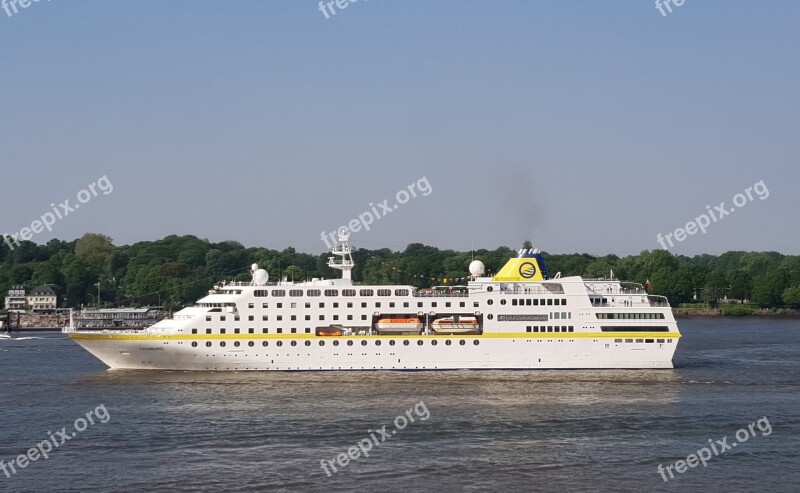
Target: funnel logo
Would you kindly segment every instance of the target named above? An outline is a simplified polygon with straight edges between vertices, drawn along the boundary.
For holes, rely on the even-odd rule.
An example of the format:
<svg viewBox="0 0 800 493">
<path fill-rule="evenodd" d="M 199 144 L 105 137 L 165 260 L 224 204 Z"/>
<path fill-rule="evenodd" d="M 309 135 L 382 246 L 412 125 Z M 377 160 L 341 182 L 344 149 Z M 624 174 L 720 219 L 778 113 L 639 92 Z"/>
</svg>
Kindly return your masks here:
<svg viewBox="0 0 800 493">
<path fill-rule="evenodd" d="M 521 264 L 518 271 L 521 277 L 525 279 L 530 279 L 535 276 L 537 271 L 536 266 L 530 262 L 526 262 Z"/>
</svg>

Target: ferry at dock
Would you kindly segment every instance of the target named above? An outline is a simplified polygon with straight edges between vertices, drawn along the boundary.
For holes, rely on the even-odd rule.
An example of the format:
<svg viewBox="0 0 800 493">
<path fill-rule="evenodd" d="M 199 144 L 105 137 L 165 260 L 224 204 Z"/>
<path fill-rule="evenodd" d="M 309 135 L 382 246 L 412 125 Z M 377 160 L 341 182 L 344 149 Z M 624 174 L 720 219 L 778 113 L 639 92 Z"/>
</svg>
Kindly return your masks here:
<svg viewBox="0 0 800 493">
<path fill-rule="evenodd" d="M 516 369 L 672 369 L 672 359 L 681 335 L 666 297 L 648 294 L 641 285 L 612 279 L 585 279 L 579 276 L 563 277 L 558 273 L 551 277 L 540 250 L 523 248 L 493 277 L 484 276 L 485 268 L 478 259 L 469 265 L 470 279 L 466 285 L 449 289 L 422 290 L 409 285 L 356 285 L 352 280 L 353 261 L 347 235 L 339 235 L 339 243 L 331 249 L 328 265 L 342 272 L 340 279 L 315 279 L 304 282 L 270 282 L 268 273 L 254 264 L 251 268 L 252 281 L 221 283 L 194 304 L 142 330 L 90 330 L 70 324 L 63 332 L 112 369 L 227 371 L 262 370 L 290 371 Z"/>
</svg>

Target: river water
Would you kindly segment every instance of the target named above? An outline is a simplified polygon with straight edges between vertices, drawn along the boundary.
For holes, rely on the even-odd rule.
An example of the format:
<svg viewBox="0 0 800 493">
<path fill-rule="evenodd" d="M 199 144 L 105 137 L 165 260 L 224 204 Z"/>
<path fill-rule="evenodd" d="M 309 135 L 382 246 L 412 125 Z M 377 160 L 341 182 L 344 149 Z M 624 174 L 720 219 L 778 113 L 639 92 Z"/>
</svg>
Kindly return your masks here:
<svg viewBox="0 0 800 493">
<path fill-rule="evenodd" d="M 798 491 L 800 469 L 800 321 L 792 319 L 693 318 L 678 320 L 683 335 L 676 354 L 674 370 L 385 372 L 321 373 L 220 373 L 111 371 L 61 334 L 32 334 L 12 340 L 0 339 L 0 455 L 0 491 L 519 491 Z M 16 458 L 38 444 L 26 462 Z"/>
</svg>

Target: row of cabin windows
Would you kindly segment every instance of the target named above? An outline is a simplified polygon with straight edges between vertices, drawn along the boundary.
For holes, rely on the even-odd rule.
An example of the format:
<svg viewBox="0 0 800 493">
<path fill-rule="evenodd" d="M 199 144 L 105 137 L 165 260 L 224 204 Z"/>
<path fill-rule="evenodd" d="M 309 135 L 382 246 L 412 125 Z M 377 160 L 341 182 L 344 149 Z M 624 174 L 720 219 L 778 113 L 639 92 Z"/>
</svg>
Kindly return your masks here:
<svg viewBox="0 0 800 493">
<path fill-rule="evenodd" d="M 382 346 L 382 341 L 378 339 L 374 341 L 374 346 Z M 389 339 L 388 346 L 395 346 L 397 341 Z M 430 341 L 430 345 L 434 346 L 438 345 L 438 340 L 434 339 Z M 326 346 L 326 341 L 319 339 L 318 346 Z M 340 340 L 332 340 L 332 346 L 339 346 Z M 346 340 L 347 346 L 354 346 L 354 340 Z M 410 346 L 410 340 L 402 340 L 403 346 Z M 226 341 L 219 341 L 219 347 L 227 347 Z M 278 341 L 273 344 L 278 347 L 283 347 L 283 341 Z M 416 344 L 419 346 L 424 346 L 424 340 L 417 340 Z M 361 340 L 361 346 L 368 346 L 368 340 Z M 262 347 L 269 347 L 269 341 L 262 341 Z M 443 343 L 448 346 L 452 345 L 453 341 L 449 339 Z M 307 339 L 304 343 L 305 346 L 311 346 L 312 342 Z M 466 340 L 459 340 L 459 345 L 466 346 Z M 198 341 L 193 341 L 191 344 L 192 347 L 198 347 Z M 473 345 L 478 346 L 481 342 L 475 338 Z M 205 346 L 212 347 L 212 341 L 206 341 Z M 233 346 L 240 347 L 240 341 L 234 341 Z M 250 347 L 254 347 L 254 341 L 250 341 L 246 344 Z M 297 341 L 291 341 L 290 346 L 297 346 Z"/>
<path fill-rule="evenodd" d="M 306 290 L 298 289 L 293 289 L 288 291 L 289 297 L 300 297 L 304 296 L 315 297 L 320 297 L 323 293 L 327 297 L 334 297 L 339 296 L 340 292 L 338 289 L 327 289 L 323 290 L 317 289 L 310 289 Z M 255 290 L 253 294 L 257 297 L 266 297 L 271 295 L 273 297 L 286 297 L 287 291 L 283 289 L 275 289 L 273 290 Z M 402 297 L 411 295 L 409 289 L 394 289 L 394 296 Z M 362 289 L 358 291 L 358 296 L 375 296 L 376 290 L 370 289 Z M 343 289 L 340 296 L 349 297 L 355 297 L 357 292 L 355 289 Z M 378 289 L 377 296 L 392 296 L 392 289 Z"/>
<path fill-rule="evenodd" d="M 526 326 L 526 332 L 574 332 L 574 326 Z"/>
<path fill-rule="evenodd" d="M 545 306 L 560 305 L 567 306 L 567 299 L 524 299 L 512 298 L 512 306 Z M 505 304 L 505 300 L 501 300 L 501 304 Z"/>
<path fill-rule="evenodd" d="M 597 313 L 596 316 L 599 319 L 664 319 L 665 317 L 663 313 Z"/>
<path fill-rule="evenodd" d="M 397 308 L 397 303 L 395 302 L 389 302 L 389 308 Z M 303 308 L 311 309 L 311 303 L 306 301 Z M 380 302 L 374 302 L 375 308 L 382 308 L 382 303 Z M 445 302 L 445 308 L 452 308 L 452 302 Z M 361 308 L 368 308 L 368 302 L 361 302 Z M 289 308 L 294 309 L 298 308 L 297 303 L 291 303 Z M 410 308 L 410 303 L 408 302 L 403 302 L 403 308 Z M 431 304 L 431 308 L 438 308 L 438 303 L 433 301 Z M 283 307 L 283 303 L 277 303 L 275 308 L 282 309 Z M 240 321 L 240 316 L 238 315 L 234 315 L 233 321 Z M 464 308 L 467 304 L 463 301 L 459 303 L 459 307 Z M 347 308 L 353 308 L 353 303 L 349 301 L 346 305 Z M 222 314 L 219 318 L 220 321 L 226 321 L 226 316 Z M 268 309 L 268 303 L 262 303 L 262 309 Z M 247 308 L 254 309 L 254 303 L 249 303 Z M 254 315 L 249 315 L 247 320 L 252 321 L 254 320 Z M 339 302 L 333 303 L 333 308 L 339 308 Z M 423 308 L 423 302 L 418 302 L 417 307 L 419 308 Z M 325 308 L 325 303 L 319 303 L 319 308 Z M 206 321 L 211 321 L 211 316 L 206 314 Z M 475 308 L 479 307 L 479 303 L 475 301 L 473 305 Z"/>
<path fill-rule="evenodd" d="M 639 343 L 658 343 L 660 344 L 665 343 L 665 339 L 636 339 L 628 338 L 624 339 L 624 343 Z M 623 343 L 623 339 L 615 339 L 614 342 L 617 343 Z M 671 343 L 674 341 L 671 339 L 666 339 L 666 343 Z"/>
</svg>

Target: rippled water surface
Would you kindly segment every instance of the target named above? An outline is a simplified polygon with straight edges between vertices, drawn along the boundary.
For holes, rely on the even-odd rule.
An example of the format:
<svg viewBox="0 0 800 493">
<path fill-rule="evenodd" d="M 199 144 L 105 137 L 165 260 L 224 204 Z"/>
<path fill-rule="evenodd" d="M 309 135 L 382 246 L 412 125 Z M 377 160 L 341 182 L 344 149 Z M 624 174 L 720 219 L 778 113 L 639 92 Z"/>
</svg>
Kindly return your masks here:
<svg viewBox="0 0 800 493">
<path fill-rule="evenodd" d="M 94 423 L 49 454 L 49 459 L 39 458 L 8 478 L 0 469 L 0 491 L 504 491 L 797 491 L 800 473 L 800 320 L 686 319 L 678 322 L 683 332 L 673 370 L 605 371 L 502 371 L 318 373 L 221 373 L 108 371 L 98 360 L 58 333 L 0 341 L 0 457 L 6 464 L 38 443 L 65 427 L 69 435 L 76 419 L 95 409 Z M 767 416 L 745 442 L 665 482 L 656 468 L 683 459 L 714 440 L 736 441 L 735 432 Z M 368 452 L 341 468 L 334 458 L 360 442 Z M 369 429 L 379 442 L 383 424 L 389 437 L 368 450 Z M 332 459 L 338 471 L 327 476 L 319 462 Z M 395 424 L 398 414 L 415 419 L 399 431 Z"/>
</svg>

